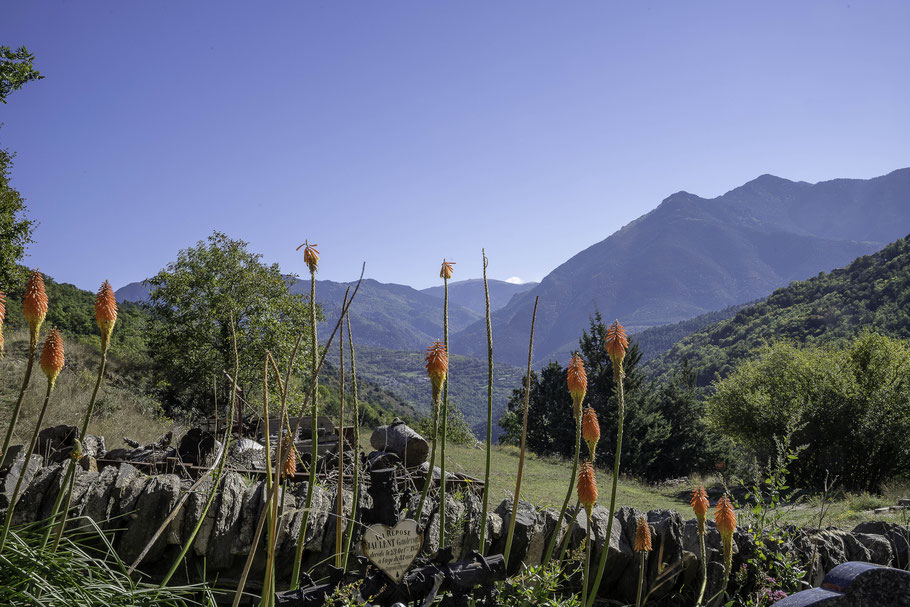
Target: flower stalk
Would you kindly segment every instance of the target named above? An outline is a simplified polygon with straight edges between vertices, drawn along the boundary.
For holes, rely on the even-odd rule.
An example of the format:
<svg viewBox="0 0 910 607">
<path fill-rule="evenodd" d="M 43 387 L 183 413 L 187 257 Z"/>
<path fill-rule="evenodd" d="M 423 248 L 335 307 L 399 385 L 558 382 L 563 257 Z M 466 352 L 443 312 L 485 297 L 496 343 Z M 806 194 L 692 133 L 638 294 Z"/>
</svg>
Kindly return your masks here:
<svg viewBox="0 0 910 607">
<path fill-rule="evenodd" d="M 444 548 L 445 531 L 446 491 L 446 451 L 447 429 L 448 397 L 448 377 L 447 375 L 443 385 L 443 396 L 442 403 L 440 467 L 441 471 L 440 486 L 439 517 L 439 545 L 440 549 Z M 448 308 L 448 281 L 453 275 L 455 262 L 448 262 L 444 259 L 440 273 L 440 277 L 444 279 L 444 300 L 443 319 L 444 341 L 447 353 L 449 349 Z"/>
<path fill-rule="evenodd" d="M 295 554 L 290 586 L 291 590 L 299 589 L 299 579 L 303 548 L 308 526 L 313 499 L 316 477 L 316 464 L 318 456 L 318 383 L 317 354 L 318 350 L 316 318 L 315 276 L 318 269 L 319 253 L 315 244 L 310 246 L 306 240 L 297 250 L 304 246 L 304 261 L 310 272 L 311 281 L 310 296 L 310 341 L 312 394 L 311 425 L 312 446 L 309 466 L 310 470 L 303 517 L 298 537 L 297 549 Z"/>
<path fill-rule="evenodd" d="M 106 279 L 97 292 L 95 304 L 95 313 L 96 323 L 99 329 L 101 338 L 101 360 L 97 377 L 89 403 L 77 440 L 84 440 L 93 412 L 98 392 L 103 379 L 106 366 L 107 354 L 113 329 L 117 319 L 118 311 L 114 291 Z M 52 547 L 52 552 L 56 552 L 64 531 L 71 502 L 75 472 L 75 468 L 78 458 L 73 458 L 68 468 L 66 477 L 64 481 L 65 493 L 65 501 L 62 501 L 64 491 L 59 491 L 52 510 L 51 520 L 55 521 L 63 502 L 62 517 L 56 525 L 54 541 Z M 50 525 L 46 531 L 42 544 L 42 548 L 46 545 L 51 529 Z"/>
<path fill-rule="evenodd" d="M 22 385 L 15 405 L 12 414 L 0 453 L 0 462 L 2 462 L 6 453 L 20 413 L 24 395 L 29 385 L 35 356 L 37 349 L 39 331 L 48 311 L 48 299 L 46 293 L 42 274 L 36 269 L 30 276 L 27 282 L 23 299 L 23 314 L 29 325 L 30 335 L 28 360 Z"/>
<path fill-rule="evenodd" d="M 351 517 L 347 524 L 346 539 L 342 569 L 346 570 L 347 562 L 354 533 L 354 527 L 358 512 L 359 492 L 359 479 L 360 461 L 358 456 L 359 452 L 359 434 L 360 424 L 356 377 L 355 354 L 351 331 L 350 316 L 346 314 L 346 320 L 351 366 L 351 384 L 353 407 L 354 449 L 353 490 L 353 500 Z"/>
<path fill-rule="evenodd" d="M 447 373 L 448 365 L 447 347 L 438 340 L 427 349 L 426 358 L 426 369 L 431 382 L 434 414 L 433 419 L 433 437 L 427 475 L 425 479 L 416 511 L 415 518 L 419 522 L 429 487 L 433 481 L 435 466 L 436 447 L 439 433 L 438 420 L 440 408 L 440 396 Z"/>
<path fill-rule="evenodd" d="M 38 437 L 48 406 L 50 396 L 55 384 L 56 379 L 65 362 L 62 337 L 55 327 L 47 338 L 41 356 L 40 365 L 47 378 L 47 386 L 44 401 L 28 447 L 25 453 L 24 463 L 13 492 L 10 497 L 0 541 L 0 555 L 3 552 L 22 484 L 27 472 L 31 458 L 34 452 Z"/>
<path fill-rule="evenodd" d="M 525 395 L 522 436 L 520 445 L 519 462 L 509 527 L 504 553 L 504 565 L 508 567 L 510 553 L 517 515 L 518 504 L 520 500 L 520 492 L 526 449 L 531 383 L 531 370 L 534 334 L 539 295 L 535 300 L 532 316 L 529 344 L 528 362 L 526 376 Z"/>
<path fill-rule="evenodd" d="M 586 394 L 587 380 L 583 361 L 578 353 L 574 353 L 568 366 L 567 373 L 567 386 L 573 401 L 573 416 L 576 428 L 576 437 L 574 450 L 573 463 L 570 479 L 565 498 L 558 517 L 556 527 L 548 542 L 542 561 L 543 566 L 548 563 L 552 555 L 572 493 L 577 474 L 582 434 L 582 403 Z"/>
<path fill-rule="evenodd" d="M 617 437 L 614 460 L 611 496 L 606 534 L 607 542 L 611 536 L 614 519 L 615 503 L 618 481 L 623 432 L 624 409 L 623 366 L 623 360 L 629 344 L 624 329 L 617 319 L 608 329 L 605 341 L 605 347 L 612 363 L 614 383 L 616 387 L 618 400 L 618 420 Z M 600 558 L 598 569 L 590 595 L 582 607 L 592 607 L 605 571 L 607 559 L 609 552 L 609 546 L 605 546 Z"/>
<path fill-rule="evenodd" d="M 643 516 L 638 516 L 634 546 L 634 550 L 640 554 L 639 573 L 639 578 L 637 588 L 637 594 L 635 607 L 640 607 L 641 603 L 641 598 L 643 590 L 645 565 L 647 553 L 652 550 L 651 535 L 649 525 Z"/>
<path fill-rule="evenodd" d="M 709 503 L 707 493 L 704 487 L 700 485 L 693 490 L 691 496 L 690 503 L 696 516 L 698 527 L 698 532 L 700 543 L 700 551 L 702 578 L 696 604 L 701 607 L 704 596 L 707 580 L 707 559 L 705 543 L 706 525 L 706 514 L 709 507 Z"/>
<path fill-rule="evenodd" d="M 592 513 L 598 496 L 594 467 L 590 461 L 584 461 L 578 475 L 577 488 L 578 499 L 586 511 L 586 533 L 585 562 L 582 589 L 582 605 L 586 604 L 587 598 L 589 577 L 590 573 Z"/>
<path fill-rule="evenodd" d="M 344 348 L 344 335 L 342 331 L 339 341 L 339 418 L 338 467 L 338 476 L 336 494 L 336 515 L 335 528 L 336 532 L 335 553 L 335 567 L 342 568 L 343 564 L 343 558 L 342 551 L 344 526 L 343 509 L 344 443 L 344 421 L 345 387 Z"/>
<path fill-rule="evenodd" d="M 487 423 L 484 486 L 482 498 L 482 505 L 479 546 L 479 551 L 481 555 L 485 554 L 486 548 L 486 538 L 489 490 L 492 459 L 491 447 L 492 443 L 493 387 L 493 348 L 490 298 L 487 277 L 488 260 L 485 255 L 485 250 L 482 249 L 483 265 L 483 275 L 485 298 L 486 324 L 488 359 L 487 410 Z"/>
<path fill-rule="evenodd" d="M 730 498 L 725 494 L 718 500 L 715 511 L 715 522 L 722 541 L 724 564 L 724 578 L 722 587 L 719 593 L 721 597 L 726 589 L 731 572 L 732 564 L 732 550 L 733 536 L 736 526 L 736 516 Z"/>
</svg>

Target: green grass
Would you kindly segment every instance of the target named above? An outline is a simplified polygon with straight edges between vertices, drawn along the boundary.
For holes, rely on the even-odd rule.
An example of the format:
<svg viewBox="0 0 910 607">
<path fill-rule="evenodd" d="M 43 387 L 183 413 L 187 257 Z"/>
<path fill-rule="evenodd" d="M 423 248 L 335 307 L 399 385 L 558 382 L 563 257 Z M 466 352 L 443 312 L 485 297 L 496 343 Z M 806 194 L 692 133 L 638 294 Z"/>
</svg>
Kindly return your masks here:
<svg viewBox="0 0 910 607">
<path fill-rule="evenodd" d="M 873 513 L 874 508 L 896 505 L 898 499 L 910 497 L 910 484 L 898 483 L 887 488 L 881 495 L 836 493 L 829 503 L 830 508 L 824 518 L 823 525 L 851 529 L 860 522 L 880 520 L 907 525 L 910 521 L 910 510 Z M 691 478 L 691 483 L 653 487 L 633 479 L 621 478 L 617 490 L 616 507 L 627 506 L 644 511 L 659 509 L 672 509 L 678 511 L 684 519 L 695 518 L 689 506 L 688 493 L 691 485 L 702 482 L 709 486 L 719 486 L 719 478 Z M 548 506 L 555 509 L 560 507 L 566 491 L 571 462 L 553 457 L 541 457 L 527 453 L 522 484 L 522 498 L 540 507 Z M 514 492 L 520 450 L 513 446 L 494 445 L 492 453 L 491 487 L 490 500 L 493 507 Z M 483 480 L 485 466 L 485 451 L 482 447 L 462 446 L 447 443 L 447 469 Z M 820 497 L 809 497 L 783 507 L 784 511 L 783 522 L 806 527 L 818 527 L 820 502 Z M 610 470 L 598 468 L 597 475 L 600 505 L 608 506 L 612 475 Z M 370 429 L 362 429 L 362 448 L 369 450 Z M 746 523 L 747 513 L 742 508 L 737 513 L 742 524 Z"/>
</svg>

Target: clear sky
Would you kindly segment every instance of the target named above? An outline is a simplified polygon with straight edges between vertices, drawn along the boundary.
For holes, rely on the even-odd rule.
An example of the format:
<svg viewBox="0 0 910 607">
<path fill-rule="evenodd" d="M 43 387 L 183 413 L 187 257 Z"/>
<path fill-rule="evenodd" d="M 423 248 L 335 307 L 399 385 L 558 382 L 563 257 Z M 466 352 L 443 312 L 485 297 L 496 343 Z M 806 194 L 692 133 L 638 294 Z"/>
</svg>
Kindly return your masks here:
<svg viewBox="0 0 910 607">
<path fill-rule="evenodd" d="M 910 165 L 910 2 L 762 1 L 571 2 L 535 1 L 122 2 L 4 0 L 0 6 L 0 45 L 29 47 L 46 78 L 12 94 L 0 109 L 0 145 L 17 153 L 12 184 L 25 196 L 31 217 L 41 222 L 26 264 L 92 291 L 107 277 L 115 287 L 152 275 L 184 249 L 217 229 L 242 240 L 287 271 L 306 273 L 297 245 L 308 239 L 321 245 L 320 278 L 352 281 L 365 259 L 369 278 L 421 287 L 436 285 L 442 257 L 456 260 L 456 280 L 480 276 L 480 247 L 487 247 L 491 278 L 537 280 L 578 251 L 599 241 L 679 189 L 714 197 L 763 173 L 812 182 L 839 177 L 870 178 Z"/>
</svg>

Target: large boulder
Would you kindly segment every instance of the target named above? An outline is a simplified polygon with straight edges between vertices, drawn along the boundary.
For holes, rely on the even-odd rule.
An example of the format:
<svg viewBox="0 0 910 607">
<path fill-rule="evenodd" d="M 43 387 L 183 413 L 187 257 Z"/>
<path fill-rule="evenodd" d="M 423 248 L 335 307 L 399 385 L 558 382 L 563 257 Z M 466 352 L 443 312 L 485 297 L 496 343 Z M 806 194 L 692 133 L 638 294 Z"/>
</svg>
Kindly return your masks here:
<svg viewBox="0 0 910 607">
<path fill-rule="evenodd" d="M 150 478 L 137 497 L 133 511 L 126 515 L 124 521 L 125 529 L 117 543 L 118 555 L 126 562 L 132 562 L 144 549 L 158 529 L 174 508 L 179 497 L 181 484 L 178 476 L 173 474 L 162 474 Z M 162 534 L 154 543 L 145 558 L 147 562 L 154 562 L 162 555 L 167 543 L 167 534 Z"/>
</svg>

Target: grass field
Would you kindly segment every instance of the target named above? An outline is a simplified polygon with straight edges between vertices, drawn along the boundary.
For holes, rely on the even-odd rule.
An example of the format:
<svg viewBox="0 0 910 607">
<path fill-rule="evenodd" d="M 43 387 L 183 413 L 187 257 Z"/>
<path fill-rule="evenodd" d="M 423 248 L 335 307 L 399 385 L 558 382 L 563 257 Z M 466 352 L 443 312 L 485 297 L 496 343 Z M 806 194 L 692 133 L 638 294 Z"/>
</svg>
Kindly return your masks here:
<svg viewBox="0 0 910 607">
<path fill-rule="evenodd" d="M 875 513 L 874 508 L 897 505 L 897 499 L 910 497 L 910 485 L 903 483 L 888 487 L 882 495 L 834 493 L 823 521 L 824 527 L 829 525 L 850 529 L 860 522 L 871 520 L 883 520 L 907 525 L 910 520 L 910 510 Z M 679 511 L 684 518 L 694 518 L 688 502 L 688 492 L 694 483 L 703 482 L 709 487 L 721 488 L 719 478 L 698 478 L 689 483 L 676 483 L 655 487 L 630 479 L 621 479 L 618 485 L 616 505 L 633 507 L 643 511 L 667 508 Z M 539 506 L 561 507 L 568 485 L 571 462 L 551 457 L 542 458 L 532 454 L 526 454 L 521 493 L 522 498 Z M 491 488 L 490 501 L 494 505 L 514 492 L 519 458 L 518 447 L 495 445 L 492 451 Z M 447 444 L 447 469 L 483 480 L 485 467 L 485 449 Z M 818 527 L 821 501 L 820 497 L 811 497 L 782 507 L 782 521 L 801 526 Z M 613 470 L 597 469 L 597 475 L 600 505 L 608 506 Z M 745 508 L 739 508 L 738 516 L 744 525 L 748 520 L 749 514 Z M 369 429 L 360 434 L 366 437 L 368 449 Z M 731 489 L 740 487 L 737 482 Z"/>
</svg>

